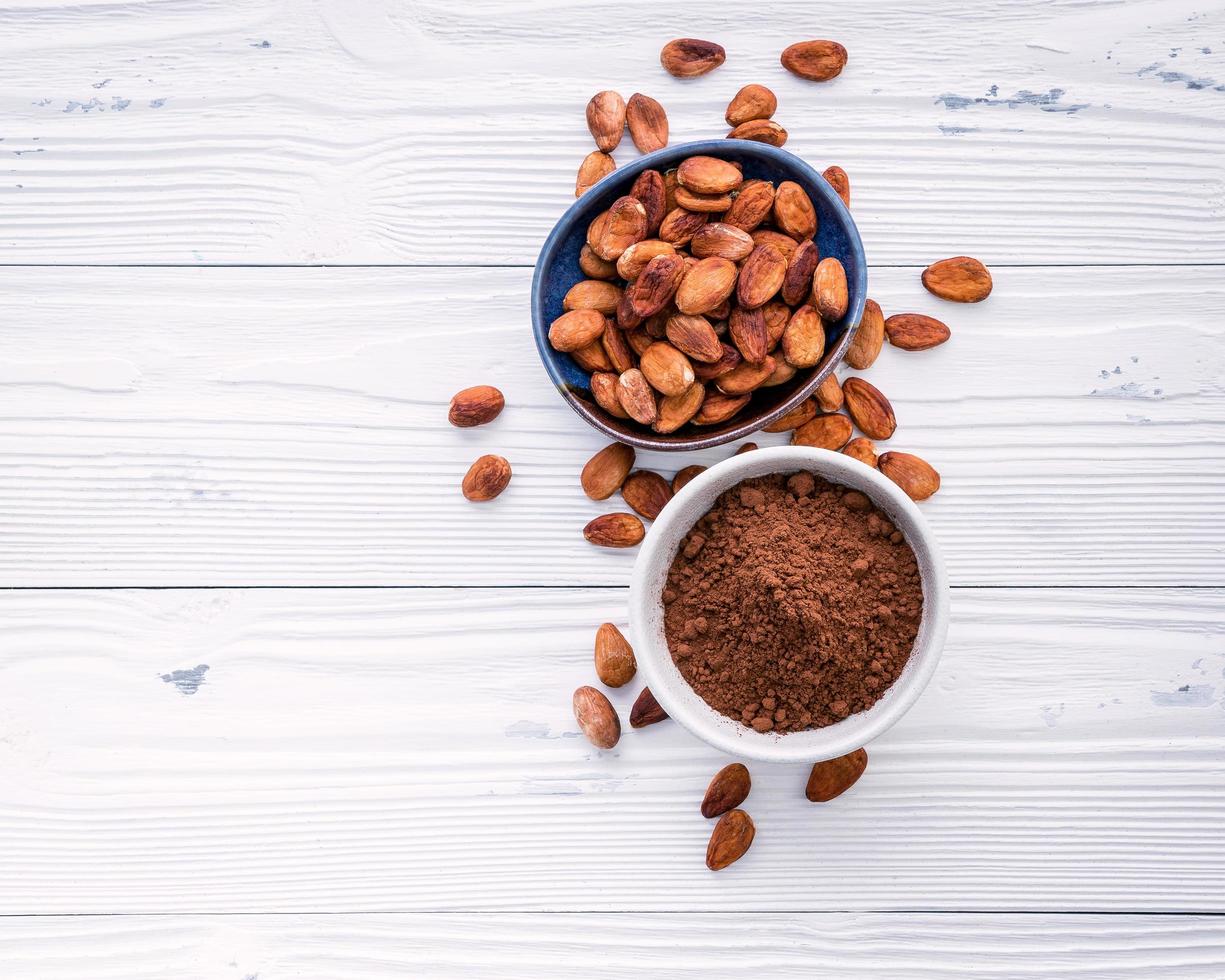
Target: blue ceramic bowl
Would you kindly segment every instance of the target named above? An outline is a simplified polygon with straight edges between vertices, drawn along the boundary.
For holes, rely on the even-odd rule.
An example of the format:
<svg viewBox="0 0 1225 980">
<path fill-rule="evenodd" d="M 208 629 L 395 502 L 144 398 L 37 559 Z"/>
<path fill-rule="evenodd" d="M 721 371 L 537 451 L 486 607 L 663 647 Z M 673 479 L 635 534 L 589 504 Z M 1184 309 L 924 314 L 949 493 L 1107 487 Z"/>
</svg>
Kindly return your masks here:
<svg viewBox="0 0 1225 980">
<path fill-rule="evenodd" d="M 536 265 L 531 294 L 533 331 L 541 359 L 561 395 L 579 415 L 608 437 L 640 448 L 658 450 L 690 450 L 708 448 L 740 439 L 772 422 L 808 398 L 841 361 L 861 317 L 866 297 L 866 265 L 860 236 L 847 208 L 821 174 L 797 157 L 781 149 L 746 140 L 713 139 L 671 146 L 639 158 L 599 181 L 566 211 L 545 241 Z M 563 313 L 563 299 L 570 287 L 585 278 L 577 262 L 590 222 L 630 189 L 638 174 L 646 169 L 671 170 L 687 157 L 706 154 L 740 163 L 746 179 L 757 178 L 779 183 L 790 179 L 806 189 L 818 216 L 817 244 L 821 257 L 838 257 L 847 272 L 849 300 L 847 315 L 840 321 L 827 325 L 826 352 L 818 366 L 799 372 L 789 383 L 756 391 L 751 402 L 735 417 L 722 425 L 701 427 L 688 424 L 673 434 L 661 435 L 608 414 L 592 399 L 588 375 L 567 354 L 556 351 L 548 343 L 548 326 Z"/>
</svg>

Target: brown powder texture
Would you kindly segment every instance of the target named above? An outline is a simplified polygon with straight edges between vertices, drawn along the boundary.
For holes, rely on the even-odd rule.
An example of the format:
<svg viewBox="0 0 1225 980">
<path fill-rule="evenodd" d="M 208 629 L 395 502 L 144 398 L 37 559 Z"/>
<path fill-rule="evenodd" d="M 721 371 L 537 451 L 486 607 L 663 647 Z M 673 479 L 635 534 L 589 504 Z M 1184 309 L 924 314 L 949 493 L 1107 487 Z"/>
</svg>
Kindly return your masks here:
<svg viewBox="0 0 1225 980">
<path fill-rule="evenodd" d="M 664 592 L 666 636 L 673 661 L 694 690 L 716 710 L 760 731 L 790 732 L 827 726 L 872 706 L 899 676 L 913 647 L 922 616 L 922 586 L 915 556 L 899 530 L 861 493 L 802 472 L 749 479 L 725 492 L 684 538 L 670 568 Z"/>
</svg>

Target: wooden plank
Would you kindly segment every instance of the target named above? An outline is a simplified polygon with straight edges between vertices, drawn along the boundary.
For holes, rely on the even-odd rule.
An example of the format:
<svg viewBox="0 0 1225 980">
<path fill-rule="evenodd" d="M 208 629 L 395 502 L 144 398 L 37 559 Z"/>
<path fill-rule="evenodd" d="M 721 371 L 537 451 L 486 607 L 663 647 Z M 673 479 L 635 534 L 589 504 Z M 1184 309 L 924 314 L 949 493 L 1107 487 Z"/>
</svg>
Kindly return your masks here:
<svg viewBox="0 0 1225 980">
<path fill-rule="evenodd" d="M 581 494 L 576 474 L 602 441 L 553 393 L 527 332 L 528 270 L 10 269 L 0 273 L 0 469 L 0 585 L 385 585 L 626 584 L 634 555 L 595 550 L 581 538 L 583 524 L 619 501 L 594 504 Z M 888 310 L 915 309 L 947 317 L 956 335 L 948 345 L 923 355 L 886 350 L 869 374 L 894 403 L 901 427 L 891 444 L 929 458 L 943 472 L 944 489 L 924 507 L 946 548 L 954 584 L 1225 585 L 1225 456 L 1222 452 L 1225 283 L 1216 269 L 999 270 L 996 295 L 974 308 L 945 305 L 923 292 L 912 269 L 875 272 L 872 289 Z M 492 426 L 459 432 L 444 421 L 452 391 L 477 381 L 502 385 L 511 406 Z M 456 490 L 467 465 L 484 451 L 507 455 L 517 474 L 508 492 L 492 505 L 472 506 Z M 727 449 L 700 454 L 644 454 L 641 464 L 666 471 L 723 458 Z"/>
<path fill-rule="evenodd" d="M 8 918 L 0 922 L 0 967 L 24 980 L 137 980 L 293 977 L 302 980 L 389 980 L 406 976 L 517 978 L 625 977 L 644 973 L 686 979 L 768 972 L 771 977 L 839 980 L 897 975 L 922 980 L 1002 978 L 1044 980 L 1149 980 L 1153 977 L 1217 980 L 1225 950 L 1225 925 L 1215 917 L 1114 915 L 1001 915 L 732 913 L 602 914 L 161 916 Z"/>
<path fill-rule="evenodd" d="M 696 82 L 671 79 L 658 67 L 658 48 L 678 30 L 673 9 L 648 0 L 620 3 L 613 30 L 606 7 L 574 0 L 509 4 L 497 0 L 398 2 L 189 0 L 168 3 L 51 1 L 9 8 L 0 18 L 4 175 L 0 185 L 0 258 L 9 263 L 532 263 L 548 229 L 571 200 L 575 168 L 591 144 L 581 116 L 588 97 L 601 87 L 648 91 L 666 103 L 675 142 L 723 134 L 726 101 L 745 82 L 765 82 L 777 90 L 791 149 L 820 166 L 838 162 L 853 175 L 857 213 L 873 264 L 915 264 L 966 251 L 995 263 L 1225 262 L 1221 162 L 1225 155 L 1225 13 L 1193 0 L 1097 3 L 1000 0 L 980 3 L 849 0 L 823 12 L 817 28 L 807 0 L 776 0 L 767 19 L 746 18 L 739 7 L 712 5 L 687 17 L 685 30 L 727 44 L 728 64 Z M 819 87 L 788 76 L 776 62 L 782 46 L 816 31 L 846 44 L 851 64 L 838 80 Z M 617 154 L 622 163 L 636 154 L 627 138 Z"/>
<path fill-rule="evenodd" d="M 0 783 L 0 913 L 515 910 L 896 910 L 1225 912 L 1225 731 L 1222 727 L 1222 590 L 965 590 L 956 592 L 948 648 L 933 683 L 907 718 L 873 745 L 869 772 L 852 794 L 824 807 L 804 801 L 804 767 L 755 765 L 748 807 L 759 827 L 752 853 L 716 878 L 702 866 L 709 825 L 696 811 L 709 775 L 728 760 L 669 724 L 626 733 L 616 750 L 600 754 L 579 738 L 569 710 L 569 692 L 592 679 L 590 643 L 597 622 L 625 620 L 621 590 L 352 590 L 14 591 L 0 594 Z M 612 696 L 623 713 L 638 691 L 632 684 Z"/>
</svg>

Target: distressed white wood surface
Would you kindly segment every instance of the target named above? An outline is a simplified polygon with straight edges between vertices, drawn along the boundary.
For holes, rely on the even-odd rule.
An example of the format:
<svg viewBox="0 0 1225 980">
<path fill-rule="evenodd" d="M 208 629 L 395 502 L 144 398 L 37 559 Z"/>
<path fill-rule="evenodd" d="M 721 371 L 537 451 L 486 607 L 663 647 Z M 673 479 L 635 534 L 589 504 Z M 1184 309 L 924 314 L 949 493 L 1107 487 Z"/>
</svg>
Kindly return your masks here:
<svg viewBox="0 0 1225 980">
<path fill-rule="evenodd" d="M 900 910 L 1225 912 L 1225 665 L 1221 590 L 957 590 L 948 647 L 932 685 L 905 719 L 872 746 L 869 772 L 851 794 L 824 807 L 803 800 L 804 766 L 755 766 L 748 806 L 759 828 L 751 854 L 716 877 L 702 866 L 709 825 L 696 810 L 709 776 L 728 760 L 669 723 L 625 734 L 617 749 L 603 754 L 578 737 L 567 695 L 591 678 L 590 647 L 596 623 L 624 620 L 625 592 L 619 589 L 222 590 L 19 590 L 0 593 L 0 786 L 0 913 L 499 910 L 503 911 Z M 638 691 L 635 684 L 612 695 L 623 713 Z"/>
<path fill-rule="evenodd" d="M 529 270 L 383 269 L 0 269 L 0 330 L 8 341 L 0 371 L 0 581 L 5 586 L 626 584 L 635 554 L 596 549 L 582 540 L 581 528 L 596 512 L 624 507 L 617 499 L 596 505 L 581 493 L 576 475 L 603 440 L 575 417 L 550 387 L 530 338 L 527 314 Z M 871 289 L 889 311 L 916 309 L 947 317 L 954 340 L 934 351 L 914 355 L 887 348 L 869 376 L 892 399 L 901 425 L 889 446 L 919 452 L 943 472 L 944 488 L 924 506 L 946 550 L 955 585 L 1225 585 L 1225 393 L 1225 277 L 1217 267 L 1159 269 L 1003 269 L 991 301 L 970 308 L 942 303 L 923 292 L 915 269 L 874 271 Z M 477 381 L 502 385 L 510 406 L 494 425 L 460 432 L 444 420 L 452 392 Z M 456 488 L 475 456 L 492 451 L 509 457 L 516 475 L 507 494 L 489 506 L 471 505 Z M 700 454 L 643 454 L 642 463 L 670 472 L 689 462 L 720 460 L 731 448 Z"/>
<path fill-rule="evenodd" d="M 814 10 L 809 0 L 776 0 L 760 18 L 733 4 L 686 5 L 683 32 L 726 43 L 729 62 L 715 74 L 688 82 L 672 79 L 658 66 L 658 48 L 681 29 L 674 6 L 643 0 L 617 3 L 396 0 L 119 0 L 113 3 L 19 0 L 0 9 L 0 64 L 4 64 L 0 239 L 3 262 L 530 264 L 558 212 L 569 203 L 577 163 L 590 147 L 581 116 L 588 96 L 604 86 L 652 93 L 667 106 L 675 141 L 724 134 L 723 109 L 741 84 L 762 81 L 777 89 L 791 148 L 820 165 L 838 162 L 853 175 L 856 209 L 872 264 L 921 265 L 943 255 L 969 252 L 993 263 L 1225 262 L 1225 9 L 1197 0 L 1083 3 L 1076 0 L 848 1 Z M 816 33 L 841 40 L 851 52 L 848 70 L 829 85 L 815 86 L 787 76 L 776 61 L 783 46 Z M 635 154 L 627 138 L 618 158 Z"/>
<path fill-rule="evenodd" d="M 756 976 L 837 980 L 897 976 L 915 980 L 1154 980 L 1218 980 L 1225 953 L 1225 923 L 1214 917 L 1019 915 L 678 913 L 563 915 L 317 915 L 23 918 L 0 920 L 0 969 L 23 980 L 196 980 L 282 980 L 386 980 L 413 977 L 545 978 L 659 976 L 706 980 L 713 976 Z"/>
<path fill-rule="evenodd" d="M 1225 677 L 1221 633 L 1225 554 L 1222 370 L 1225 303 L 1225 11 L 1194 0 L 840 2 L 776 1 L 765 18 L 725 4 L 685 11 L 685 33 L 723 40 L 729 64 L 704 80 L 675 82 L 657 67 L 658 45 L 678 33 L 675 9 L 646 0 L 604 4 L 345 0 L 12 0 L 0 9 L 0 266 L 0 308 L 0 587 L 0 823 L 0 914 L 0 975 L 9 978 L 524 976 L 712 975 L 1219 978 L 1225 954 L 1225 913 Z M 530 266 L 589 147 L 581 109 L 596 88 L 648 91 L 668 106 L 674 141 L 717 135 L 728 96 L 749 80 L 774 86 L 796 153 L 850 170 L 876 294 L 886 307 L 948 314 L 954 343 L 918 358 L 887 350 L 870 374 L 899 408 L 897 445 L 932 458 L 946 486 L 927 506 L 959 586 L 1048 586 L 957 590 L 947 659 L 919 706 L 874 749 L 870 774 L 850 797 L 818 809 L 799 798 L 803 772 L 757 767 L 752 806 L 761 834 L 748 859 L 716 878 L 701 869 L 706 824 L 693 808 L 718 757 L 669 726 L 627 735 L 615 753 L 596 753 L 575 736 L 566 692 L 588 680 L 591 627 L 625 613 L 622 589 L 245 589 L 269 585 L 624 586 L 633 555 L 594 553 L 578 535 L 596 507 L 574 485 L 579 464 L 600 444 L 549 391 L 527 338 L 528 270 L 438 266 Z M 994 265 L 998 292 L 980 308 L 943 308 L 919 289 L 915 267 L 964 251 Z M 777 68 L 778 49 L 813 33 L 844 41 L 852 64 L 837 82 L 810 87 Z M 450 392 L 476 380 L 501 384 L 511 405 L 494 428 L 457 434 L 442 419 Z M 484 450 L 510 455 L 517 477 L 503 500 L 475 511 L 454 490 L 467 462 Z M 62 265 L 411 265 L 419 269 L 95 269 Z M 645 456 L 663 470 L 694 460 Z"/>
</svg>

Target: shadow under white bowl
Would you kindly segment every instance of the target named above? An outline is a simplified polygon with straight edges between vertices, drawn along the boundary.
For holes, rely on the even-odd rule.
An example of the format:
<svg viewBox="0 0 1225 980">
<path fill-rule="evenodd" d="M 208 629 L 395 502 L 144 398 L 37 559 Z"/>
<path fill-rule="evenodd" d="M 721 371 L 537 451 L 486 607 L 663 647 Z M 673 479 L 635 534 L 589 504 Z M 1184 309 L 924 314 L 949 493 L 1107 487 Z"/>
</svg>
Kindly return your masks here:
<svg viewBox="0 0 1225 980">
<path fill-rule="evenodd" d="M 941 553 L 915 503 L 878 471 L 844 454 L 806 447 L 782 446 L 755 450 L 717 463 L 685 486 L 654 522 L 643 543 L 634 568 L 630 600 L 630 616 L 637 662 L 647 685 L 668 715 L 703 741 L 731 755 L 768 762 L 814 762 L 839 757 L 869 743 L 898 721 L 917 699 L 935 670 L 946 637 L 949 605 L 947 578 Z M 690 686 L 671 659 L 665 635 L 662 594 L 671 563 L 684 536 L 724 491 L 749 478 L 803 470 L 866 494 L 905 536 L 917 559 L 923 586 L 923 615 L 912 653 L 899 678 L 871 708 L 824 728 L 781 734 L 761 733 L 712 709 Z"/>
</svg>

